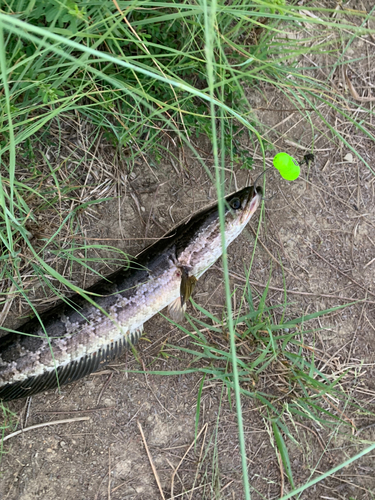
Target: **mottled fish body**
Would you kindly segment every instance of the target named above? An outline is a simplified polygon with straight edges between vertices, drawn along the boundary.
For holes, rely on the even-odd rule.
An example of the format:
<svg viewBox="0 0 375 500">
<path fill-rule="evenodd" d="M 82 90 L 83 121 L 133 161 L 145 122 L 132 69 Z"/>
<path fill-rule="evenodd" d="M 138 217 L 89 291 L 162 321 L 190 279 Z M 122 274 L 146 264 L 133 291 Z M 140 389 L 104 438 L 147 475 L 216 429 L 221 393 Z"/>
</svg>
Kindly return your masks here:
<svg viewBox="0 0 375 500">
<path fill-rule="evenodd" d="M 127 269 L 121 269 L 87 290 L 100 308 L 93 305 L 77 294 L 40 315 L 44 328 L 38 319 L 34 318 L 18 329 L 19 333 L 10 333 L 0 339 L 0 399 L 6 401 L 32 395 L 47 389 L 55 388 L 77 380 L 94 371 L 117 355 L 125 348 L 137 341 L 142 332 L 144 323 L 168 305 L 173 318 L 180 318 L 196 281 L 222 254 L 222 250 L 218 208 L 215 206 L 204 210 L 176 228 L 140 254 Z M 227 197 L 225 204 L 225 236 L 227 246 L 241 233 L 260 203 L 261 188 L 247 187 Z"/>
</svg>

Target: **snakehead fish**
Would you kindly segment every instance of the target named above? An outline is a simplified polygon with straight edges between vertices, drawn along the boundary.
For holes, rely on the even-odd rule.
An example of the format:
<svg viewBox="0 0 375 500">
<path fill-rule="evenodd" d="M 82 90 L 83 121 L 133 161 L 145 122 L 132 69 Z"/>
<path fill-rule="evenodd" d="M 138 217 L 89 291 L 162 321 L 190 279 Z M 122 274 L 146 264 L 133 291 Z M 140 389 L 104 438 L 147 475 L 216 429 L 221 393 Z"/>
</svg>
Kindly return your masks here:
<svg viewBox="0 0 375 500">
<path fill-rule="evenodd" d="M 0 339 L 0 400 L 7 401 L 28 396 L 75 381 L 96 370 L 119 354 L 123 350 L 136 342 L 142 333 L 144 323 L 168 305 L 172 318 L 178 320 L 182 317 L 196 280 L 222 255 L 222 249 L 218 207 L 214 206 L 198 213 L 143 251 L 128 267 L 117 271 L 87 290 L 96 303 L 97 307 L 77 294 L 40 315 L 40 320 L 34 318 L 20 327 L 17 333 L 9 333 Z M 262 195 L 262 189 L 251 185 L 225 198 L 225 237 L 227 246 L 239 235 L 259 205 Z"/>
</svg>

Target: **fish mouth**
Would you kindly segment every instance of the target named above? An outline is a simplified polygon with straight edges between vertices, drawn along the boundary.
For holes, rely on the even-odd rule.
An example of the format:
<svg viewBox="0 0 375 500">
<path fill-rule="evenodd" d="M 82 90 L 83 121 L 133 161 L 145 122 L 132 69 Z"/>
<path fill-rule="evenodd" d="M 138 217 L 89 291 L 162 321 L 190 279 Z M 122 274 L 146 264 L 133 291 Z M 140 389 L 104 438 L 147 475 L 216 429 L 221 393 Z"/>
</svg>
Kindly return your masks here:
<svg viewBox="0 0 375 500">
<path fill-rule="evenodd" d="M 251 212 L 256 209 L 257 205 L 257 201 L 258 202 L 262 199 L 263 193 L 263 189 L 259 186 L 252 186 L 249 193 L 248 202 L 250 205 L 250 210 Z"/>
<path fill-rule="evenodd" d="M 254 187 L 256 186 L 252 186 L 249 190 L 249 192 L 246 205 L 247 206 L 247 210 L 245 210 L 244 216 L 243 220 L 245 221 L 249 216 L 251 217 L 258 207 L 263 195 L 263 191 L 261 187 L 260 186 Z"/>
</svg>

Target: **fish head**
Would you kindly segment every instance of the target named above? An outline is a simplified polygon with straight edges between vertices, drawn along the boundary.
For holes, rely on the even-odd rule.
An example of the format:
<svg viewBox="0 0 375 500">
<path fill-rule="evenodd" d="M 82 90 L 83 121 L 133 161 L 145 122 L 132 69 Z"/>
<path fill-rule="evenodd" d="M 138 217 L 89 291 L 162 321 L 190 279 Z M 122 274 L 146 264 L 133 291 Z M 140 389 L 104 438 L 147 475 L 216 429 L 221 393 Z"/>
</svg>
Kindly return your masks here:
<svg viewBox="0 0 375 500">
<path fill-rule="evenodd" d="M 188 223 L 180 226 L 174 235 L 175 239 L 176 256 L 180 267 L 184 265 L 189 275 L 198 278 L 221 256 L 223 251 L 223 243 L 218 204 L 200 212 L 190 219 Z M 262 191 L 261 187 L 248 186 L 224 198 L 224 222 L 225 248 L 229 245 L 243 230 L 259 206 L 262 199 Z M 181 270 L 177 269 L 180 276 Z"/>
<path fill-rule="evenodd" d="M 263 191 L 260 186 L 248 186 L 237 192 L 226 197 L 226 218 L 229 225 L 232 223 L 240 224 L 242 226 L 246 225 L 258 207 L 262 199 Z"/>
</svg>

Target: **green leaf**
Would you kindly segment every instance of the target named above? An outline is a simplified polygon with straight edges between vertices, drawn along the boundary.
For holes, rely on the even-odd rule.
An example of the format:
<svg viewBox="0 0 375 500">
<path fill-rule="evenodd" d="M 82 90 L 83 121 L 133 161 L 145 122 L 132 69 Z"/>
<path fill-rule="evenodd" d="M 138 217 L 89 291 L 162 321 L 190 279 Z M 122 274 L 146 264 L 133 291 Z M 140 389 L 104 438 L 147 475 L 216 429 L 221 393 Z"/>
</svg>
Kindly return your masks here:
<svg viewBox="0 0 375 500">
<path fill-rule="evenodd" d="M 291 486 L 294 490 L 295 487 L 293 479 L 290 461 L 288 451 L 284 440 L 281 433 L 275 420 L 272 420 L 272 427 L 275 439 L 276 444 L 280 454 L 283 465 Z"/>
</svg>

